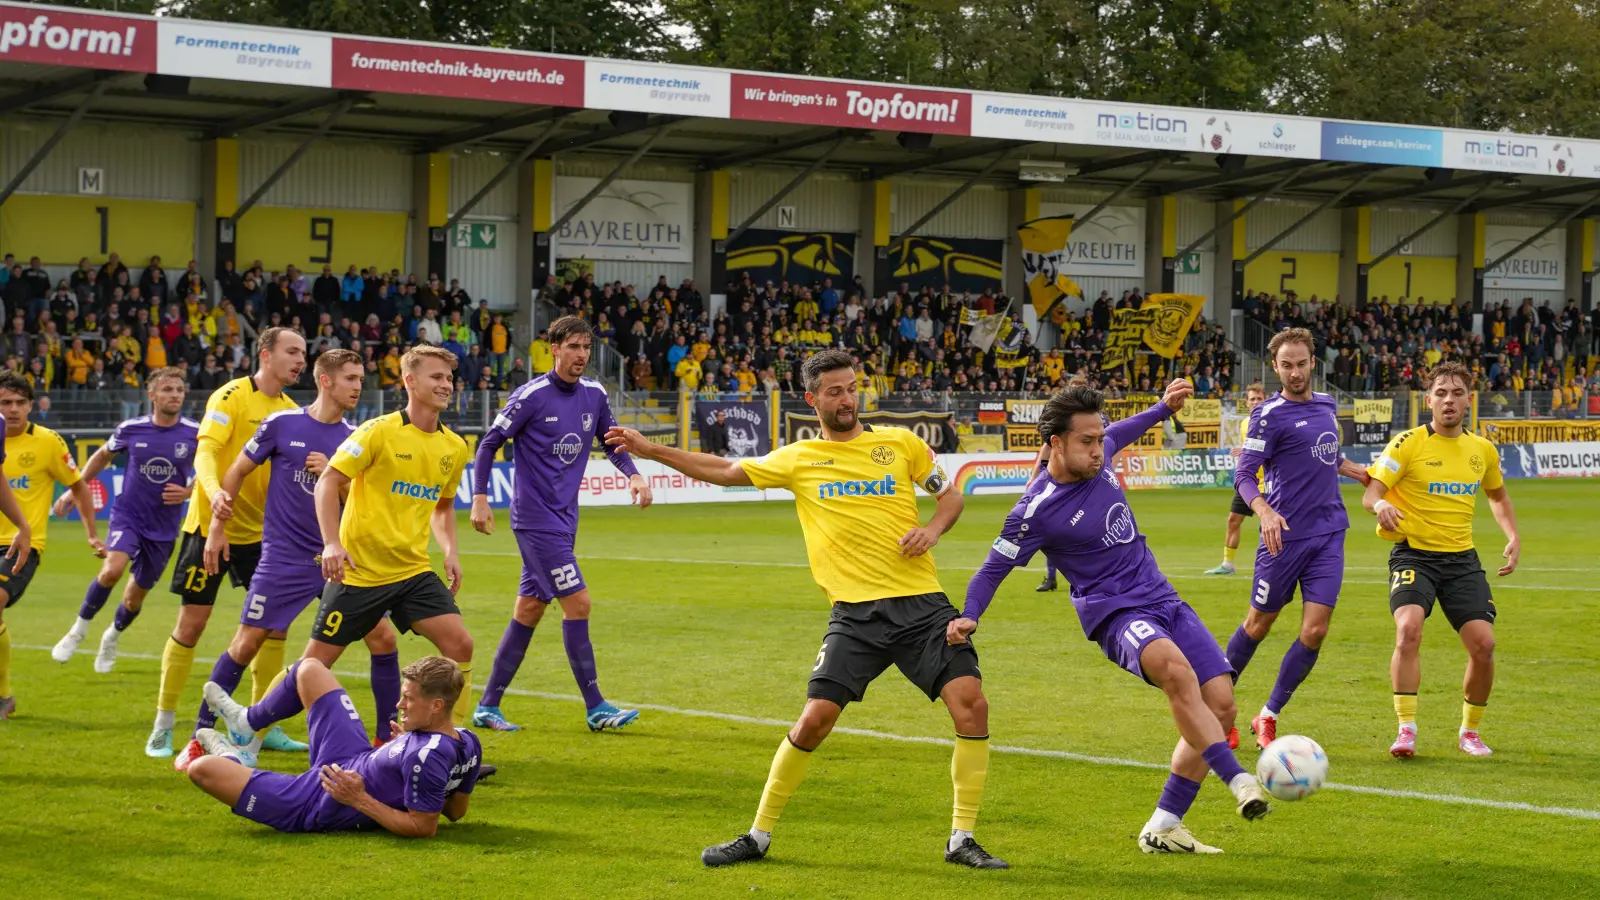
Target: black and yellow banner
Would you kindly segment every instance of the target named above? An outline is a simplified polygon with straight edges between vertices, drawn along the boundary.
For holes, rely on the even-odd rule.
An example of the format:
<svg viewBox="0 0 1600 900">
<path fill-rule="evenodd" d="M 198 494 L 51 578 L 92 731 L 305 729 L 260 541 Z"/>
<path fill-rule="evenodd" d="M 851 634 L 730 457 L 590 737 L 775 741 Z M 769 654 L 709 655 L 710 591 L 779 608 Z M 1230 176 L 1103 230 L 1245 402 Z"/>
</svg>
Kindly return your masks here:
<svg viewBox="0 0 1600 900">
<path fill-rule="evenodd" d="M 1392 398 L 1362 399 L 1354 400 L 1353 419 L 1354 442 L 1360 445 L 1385 445 L 1389 441 L 1393 416 L 1393 402 Z"/>
<path fill-rule="evenodd" d="M 864 424 L 876 426 L 893 426 L 909 429 L 937 452 L 955 452 L 955 447 L 945 445 L 946 433 L 953 433 L 954 412 L 921 412 L 861 411 L 858 417 Z M 821 436 L 820 421 L 816 415 L 800 413 L 785 413 L 783 417 L 783 435 L 785 444 L 803 440 L 817 439 Z M 950 429 L 945 428 L 946 424 L 952 425 Z"/>
<path fill-rule="evenodd" d="M 1074 218 L 1070 215 L 1036 219 L 1021 225 L 1018 230 L 1026 281 L 1031 302 L 1041 320 L 1068 295 L 1082 298 L 1081 288 L 1062 271 Z"/>
<path fill-rule="evenodd" d="M 913 236 L 904 239 L 890 251 L 888 274 L 894 288 L 905 282 L 913 292 L 924 286 L 941 291 L 946 284 L 955 292 L 999 292 L 1002 280 L 1003 241 L 971 238 L 926 238 Z"/>
<path fill-rule="evenodd" d="M 824 278 L 833 278 L 835 286 L 840 288 L 849 283 L 855 274 L 854 257 L 855 235 L 841 232 L 792 232 L 763 229 L 748 229 L 727 247 L 726 268 L 731 280 L 737 281 L 747 272 L 755 285 L 763 285 L 767 281 L 779 282 L 786 281 L 799 285 L 820 284 Z"/>
<path fill-rule="evenodd" d="M 1165 358 L 1172 359 L 1180 353 L 1183 342 L 1204 305 L 1205 297 L 1198 295 L 1157 293 L 1146 296 L 1139 310 L 1113 310 L 1112 323 L 1102 358 L 1102 369 L 1116 368 L 1133 361 L 1141 346 Z"/>
<path fill-rule="evenodd" d="M 1479 423 L 1482 436 L 1498 444 L 1581 442 L 1600 442 L 1600 420 L 1572 421 L 1548 420 L 1533 421 L 1517 420 L 1486 420 Z"/>
</svg>

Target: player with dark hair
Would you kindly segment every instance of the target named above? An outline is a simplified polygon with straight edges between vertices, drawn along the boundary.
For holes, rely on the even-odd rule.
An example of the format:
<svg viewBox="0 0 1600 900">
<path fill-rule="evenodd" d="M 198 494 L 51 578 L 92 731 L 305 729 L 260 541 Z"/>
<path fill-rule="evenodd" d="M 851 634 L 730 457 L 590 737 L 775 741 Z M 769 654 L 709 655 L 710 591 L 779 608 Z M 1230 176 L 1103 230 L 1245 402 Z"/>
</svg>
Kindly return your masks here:
<svg viewBox="0 0 1600 900">
<path fill-rule="evenodd" d="M 1231 501 L 1229 514 L 1226 523 L 1223 561 L 1217 566 L 1203 573 L 1209 575 L 1233 575 L 1236 571 L 1235 560 L 1236 552 L 1240 545 L 1242 525 L 1245 518 L 1253 517 L 1254 513 L 1236 489 Z M 1244 402 L 1247 416 L 1240 424 L 1240 441 L 1249 440 L 1250 414 L 1266 399 L 1265 387 L 1258 381 L 1246 386 L 1244 394 Z M 1232 448 L 1231 455 L 1236 459 L 1242 454 L 1243 444 Z M 1258 477 L 1262 492 L 1266 490 L 1267 481 L 1259 480 L 1260 471 Z"/>
<path fill-rule="evenodd" d="M 310 406 L 270 414 L 222 478 L 222 489 L 233 495 L 259 466 L 270 465 L 273 471 L 266 493 L 261 557 L 248 590 L 237 630 L 227 650 L 217 659 L 208 681 L 231 693 L 271 632 L 284 632 L 310 603 L 321 596 L 325 583 L 318 558 L 322 545 L 316 524 L 314 489 L 321 470 L 355 428 L 343 417 L 354 410 L 360 400 L 364 370 L 361 354 L 340 348 L 322 353 L 313 365 L 319 396 Z M 378 711 L 393 709 L 401 686 L 395 631 L 385 622 L 365 637 L 371 656 L 371 687 Z M 227 562 L 229 550 L 223 530 L 214 528 L 207 539 L 205 561 L 207 574 L 216 575 Z M 241 758 L 252 765 L 262 737 L 232 736 L 246 742 Z M 375 721 L 377 743 L 390 737 L 387 714 Z M 202 729 L 215 723 L 209 705 L 203 702 L 197 721 Z"/>
<path fill-rule="evenodd" d="M 0 372 L 0 414 L 5 422 L 4 471 L 7 488 L 0 496 L 0 511 L 7 517 L 0 525 L 0 543 L 11 548 L 0 562 L 0 719 L 10 718 L 16 711 L 11 682 L 11 641 L 8 627 L 3 620 L 3 610 L 21 601 L 41 563 L 48 536 L 48 524 L 56 483 L 66 487 L 82 518 L 90 547 L 99 558 L 106 555 L 105 545 L 99 540 L 92 495 L 79 473 L 65 441 L 55 431 L 28 421 L 34 407 L 34 392 L 29 380 L 10 370 Z"/>
<path fill-rule="evenodd" d="M 180 415 L 188 387 L 179 369 L 163 368 L 150 372 L 146 384 L 153 414 L 120 422 L 106 443 L 89 458 L 81 475 L 86 484 L 93 481 L 120 453 L 128 455 L 121 492 L 111 508 L 105 562 L 87 589 L 74 624 L 52 650 L 52 659 L 67 663 L 88 634 L 91 623 L 131 564 L 132 575 L 110 625 L 103 632 L 93 666 L 98 674 L 110 673 L 115 664 L 120 636 L 138 616 L 147 593 L 159 579 L 170 559 L 190 492 L 199 423 Z M 67 493 L 58 498 L 52 511 L 58 517 L 65 516 L 74 495 Z"/>
<path fill-rule="evenodd" d="M 830 349 L 811 356 L 802 366 L 807 401 L 819 414 L 821 437 L 792 443 L 757 459 L 729 459 L 651 444 L 635 429 L 610 429 L 606 443 L 712 484 L 788 489 L 794 494 L 812 574 L 833 607 L 829 624 L 810 677 L 804 710 L 777 750 L 752 828 L 734 840 L 705 849 L 701 861 L 711 867 L 762 859 L 769 849 L 772 828 L 805 775 L 814 751 L 834 727 L 845 705 L 863 700 L 868 685 L 893 664 L 931 700 L 944 699 L 957 734 L 951 767 L 954 798 L 952 831 L 945 848 L 946 861 L 971 868 L 998 869 L 1008 865 L 985 851 L 972 836 L 988 770 L 988 711 L 973 645 L 946 643 L 946 626 L 958 614 L 941 589 L 930 550 L 959 517 L 964 501 L 951 487 L 931 448 L 908 429 L 866 426 L 857 418 L 857 384 L 850 354 Z M 926 526 L 919 523 L 915 486 L 938 498 L 936 511 Z"/>
<path fill-rule="evenodd" d="M 258 339 L 258 367 L 255 375 L 234 379 L 216 390 L 208 400 L 200 425 L 194 461 L 196 491 L 187 513 L 170 589 L 181 601 L 177 623 L 163 650 L 155 722 L 144 749 L 147 756 L 159 758 L 173 757 L 172 737 L 178 704 L 194 663 L 195 648 L 207 625 L 221 581 L 206 572 L 204 556 L 206 539 L 214 515 L 221 520 L 229 547 L 229 574 L 234 587 L 247 588 L 260 558 L 263 508 L 269 472 L 260 469 L 244 482 L 236 495 L 223 490 L 219 478 L 270 413 L 297 407 L 283 391 L 297 381 L 306 363 L 304 338 L 290 329 L 274 327 L 263 330 Z M 282 668 L 284 634 L 270 634 L 252 667 L 254 697 L 259 699 Z M 292 740 L 278 727 L 266 739 L 267 750 L 304 751 L 307 745 Z M 205 751 L 193 736 L 174 761 L 175 770 L 184 771 L 192 759 Z"/>
<path fill-rule="evenodd" d="M 495 654 L 491 673 L 473 717 L 473 725 L 501 731 L 519 730 L 501 713 L 500 704 L 526 654 L 533 632 L 551 602 L 561 603 L 563 642 L 571 670 L 583 697 L 590 731 L 622 728 L 637 719 L 638 711 L 621 709 L 606 701 L 598 686 L 597 666 L 589 633 L 590 595 L 575 555 L 579 492 L 594 436 L 606 434 L 616 423 L 603 385 L 582 375 L 591 355 L 592 329 L 581 317 L 567 315 L 548 328 L 554 368 L 513 391 L 476 450 L 471 523 L 482 534 L 492 534 L 494 521 L 488 498 L 494 459 L 502 444 L 511 443 L 515 478 L 509 515 L 524 566 L 513 613 Z M 652 503 L 652 491 L 625 451 L 607 446 L 606 453 L 613 465 L 628 478 L 633 502 L 643 509 Z"/>
<path fill-rule="evenodd" d="M 1342 585 L 1345 561 L 1344 546 L 1349 523 L 1339 485 L 1341 475 L 1366 484 L 1366 470 L 1342 457 L 1336 400 L 1311 389 L 1315 343 L 1309 330 L 1292 327 L 1274 335 L 1266 348 L 1283 389 L 1253 410 L 1235 472 L 1236 493 L 1260 519 L 1261 538 L 1256 554 L 1249 611 L 1227 644 L 1226 654 L 1237 679 L 1242 676 L 1254 653 L 1299 586 L 1302 603 L 1300 632 L 1285 653 L 1271 695 L 1250 726 L 1263 750 L 1276 739 L 1278 718 L 1317 661 Z M 1266 489 L 1261 486 L 1259 473 L 1265 473 Z"/>
<path fill-rule="evenodd" d="M 1071 582 L 1071 598 L 1087 638 L 1098 643 L 1109 659 L 1165 692 L 1181 737 L 1173 754 L 1171 772 L 1154 814 L 1139 836 L 1140 849 L 1148 853 L 1220 853 L 1194 839 L 1182 823 L 1208 769 L 1215 772 L 1236 797 L 1238 814 L 1253 821 L 1270 811 L 1266 796 L 1256 779 L 1241 767 L 1224 738 L 1236 715 L 1231 669 L 1216 640 L 1162 574 L 1139 528 L 1111 464 L 1116 452 L 1180 409 L 1194 387 L 1182 378 L 1169 384 L 1162 399 L 1148 410 L 1108 426 L 1103 423 L 1101 394 L 1086 387 L 1065 387 L 1046 403 L 1038 427 L 1052 448 L 1043 478 L 1034 479 L 1008 516 L 982 567 L 970 581 L 963 614 L 948 625 L 947 641 L 964 647 L 1006 575 L 1042 551 Z"/>
<path fill-rule="evenodd" d="M 1395 435 L 1369 470 L 1371 478 L 1363 497 L 1363 507 L 1377 517 L 1379 537 L 1396 543 L 1390 554 L 1390 604 L 1397 631 L 1391 669 L 1398 735 L 1389 753 L 1404 760 L 1416 755 L 1421 630 L 1436 601 L 1468 652 L 1458 749 L 1479 758 L 1492 754 L 1479 735 L 1479 727 L 1493 684 L 1495 603 L 1472 537 L 1476 496 L 1480 489 L 1487 496 L 1491 512 L 1507 540 L 1498 576 L 1513 574 L 1520 556 L 1520 542 L 1514 509 L 1502 476 L 1495 444 L 1464 429 L 1463 423 L 1471 398 L 1472 374 L 1459 363 L 1440 363 L 1428 374 L 1426 399 L 1433 421 Z"/>
<path fill-rule="evenodd" d="M 198 735 L 211 754 L 195 760 L 187 770 L 191 782 L 230 807 L 235 814 L 289 833 L 345 831 L 380 827 L 400 837 L 434 837 L 441 814 L 454 823 L 465 815 L 480 772 L 481 744 L 472 732 L 452 726 L 452 710 L 466 686 L 460 669 L 450 660 L 431 655 L 415 661 L 404 669 L 394 738 L 381 748 L 371 748 L 353 701 L 326 667 L 316 659 L 297 660 L 260 703 L 246 709 L 216 683 L 207 683 L 203 691 L 215 711 L 234 731 L 250 731 L 305 710 L 310 732 L 310 770 L 299 775 L 254 770 L 242 761 L 228 739 L 215 729 L 202 729 Z"/>
</svg>

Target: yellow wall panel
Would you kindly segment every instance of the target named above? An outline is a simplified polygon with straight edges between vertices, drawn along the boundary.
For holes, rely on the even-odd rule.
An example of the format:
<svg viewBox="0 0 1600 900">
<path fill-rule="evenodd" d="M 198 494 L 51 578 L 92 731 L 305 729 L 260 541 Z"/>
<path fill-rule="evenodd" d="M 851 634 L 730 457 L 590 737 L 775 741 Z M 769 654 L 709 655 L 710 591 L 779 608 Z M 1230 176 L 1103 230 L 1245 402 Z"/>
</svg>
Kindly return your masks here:
<svg viewBox="0 0 1600 900">
<path fill-rule="evenodd" d="M 1331 300 L 1338 292 L 1339 254 L 1295 251 L 1269 251 L 1245 266 L 1245 291 L 1262 292 L 1282 298 L 1287 291 L 1294 291 L 1302 302 L 1315 296 L 1319 301 Z"/>
<path fill-rule="evenodd" d="M 1457 258 L 1448 257 L 1392 256 L 1370 270 L 1368 278 L 1368 297 L 1374 300 L 1386 297 L 1393 303 L 1404 297 L 1410 303 L 1448 304 L 1456 295 Z"/>
<path fill-rule="evenodd" d="M 179 273 L 195 255 L 196 211 L 195 203 L 111 198 L 100 196 L 41 195 L 16 194 L 0 208 L 0 245 L 14 249 L 22 259 L 37 255 L 47 265 L 75 265 L 83 256 L 95 263 L 104 262 L 110 252 L 116 252 L 130 268 L 145 266 L 152 255 L 161 255 L 165 268 Z"/>
<path fill-rule="evenodd" d="M 267 271 L 282 271 L 289 263 L 313 274 L 324 264 L 330 264 L 336 273 L 342 273 L 351 264 L 361 268 L 375 266 L 384 271 L 405 268 L 408 215 L 404 213 L 258 206 L 249 211 L 238 223 L 236 259 L 241 270 L 260 260 Z"/>
</svg>

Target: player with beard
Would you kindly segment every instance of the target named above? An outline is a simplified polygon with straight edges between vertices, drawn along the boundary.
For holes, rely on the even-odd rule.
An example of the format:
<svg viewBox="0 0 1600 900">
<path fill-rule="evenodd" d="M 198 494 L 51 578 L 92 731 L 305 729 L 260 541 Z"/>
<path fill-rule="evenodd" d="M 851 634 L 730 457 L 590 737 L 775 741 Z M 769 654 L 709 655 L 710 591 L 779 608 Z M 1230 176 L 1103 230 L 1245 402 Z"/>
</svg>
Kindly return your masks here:
<svg viewBox="0 0 1600 900">
<path fill-rule="evenodd" d="M 519 727 L 506 720 L 499 706 L 526 654 L 533 632 L 551 601 L 561 604 L 563 641 L 569 665 L 583 697 L 590 731 L 622 728 L 637 719 L 638 711 L 621 709 L 606 701 L 598 686 L 597 667 L 589 633 L 590 595 L 574 552 L 579 511 L 578 494 L 595 434 L 604 434 L 616 424 L 603 385 L 582 375 L 590 358 L 593 333 L 585 319 L 570 315 L 554 322 L 547 331 L 554 356 L 553 369 L 516 389 L 476 448 L 471 523 L 482 534 L 493 534 L 494 520 L 488 497 L 495 456 L 503 444 L 510 442 L 515 470 L 509 519 L 524 563 L 514 612 L 496 652 L 488 682 L 472 718 L 475 726 L 513 732 Z M 628 480 L 633 502 L 643 509 L 652 503 L 652 492 L 626 451 L 606 446 L 607 457 Z"/>
<path fill-rule="evenodd" d="M 1245 619 L 1229 640 L 1226 653 L 1238 680 L 1298 585 L 1302 602 L 1301 630 L 1284 655 L 1272 692 L 1251 726 L 1260 749 L 1276 740 L 1278 717 L 1315 665 L 1343 584 L 1345 536 L 1349 523 L 1339 484 L 1341 474 L 1366 485 L 1368 477 L 1363 468 L 1342 458 L 1336 400 L 1311 390 L 1314 341 L 1308 329 L 1289 328 L 1274 335 L 1266 348 L 1283 389 L 1253 410 L 1235 472 L 1237 494 L 1259 518 L 1261 538 L 1256 555 L 1250 606 Z M 1266 489 L 1260 485 L 1260 473 L 1265 473 Z"/>
<path fill-rule="evenodd" d="M 1390 603 L 1397 634 L 1390 668 L 1399 733 L 1389 752 L 1396 758 L 1410 759 L 1416 752 L 1421 629 L 1436 601 L 1469 654 L 1463 685 L 1463 713 L 1458 735 L 1458 749 L 1475 757 L 1492 754 L 1479 735 L 1479 726 L 1493 685 L 1495 604 L 1472 538 L 1476 496 L 1480 487 L 1507 542 L 1498 576 L 1509 576 L 1517 567 L 1521 546 L 1514 510 L 1501 473 L 1496 445 L 1463 429 L 1463 422 L 1471 395 L 1472 374 L 1458 362 L 1437 365 L 1428 375 L 1426 400 L 1434 419 L 1428 424 L 1396 434 L 1370 469 L 1371 480 L 1363 496 L 1363 507 L 1377 517 L 1379 537 L 1396 543 L 1390 554 Z"/>
<path fill-rule="evenodd" d="M 759 459 L 729 459 L 651 444 L 636 430 L 617 427 L 608 431 L 605 442 L 712 484 L 790 490 L 794 495 L 813 577 L 832 605 L 831 619 L 811 673 L 804 710 L 777 750 L 752 828 L 734 840 L 705 849 L 701 858 L 708 867 L 764 859 L 777 819 L 805 776 L 814 752 L 834 727 L 845 705 L 862 700 L 868 685 L 892 664 L 932 700 L 944 699 L 957 734 L 951 767 L 954 796 L 952 830 L 945 848 L 945 861 L 974 869 L 1008 868 L 976 843 L 973 832 L 986 778 L 989 756 L 987 702 L 982 692 L 976 652 L 970 643 L 946 643 L 946 626 L 958 614 L 941 589 L 930 550 L 959 517 L 964 501 L 951 487 L 931 448 L 908 429 L 866 426 L 857 419 L 857 384 L 850 354 L 830 349 L 812 356 L 802 367 L 806 401 L 819 413 L 821 437 L 788 444 Z M 936 511 L 926 526 L 919 524 L 915 487 L 938 498 Z"/>
<path fill-rule="evenodd" d="M 1193 838 L 1181 821 L 1198 794 L 1207 769 L 1216 773 L 1236 797 L 1238 814 L 1251 821 L 1270 811 L 1266 796 L 1256 779 L 1241 767 L 1225 739 L 1236 714 L 1231 668 L 1214 638 L 1161 572 L 1139 528 L 1111 464 L 1116 453 L 1181 408 L 1194 387 L 1180 378 L 1168 386 L 1162 399 L 1148 410 L 1108 426 L 1103 423 L 1101 393 L 1082 386 L 1064 388 L 1046 403 L 1038 427 L 1052 448 L 1042 476 L 1034 479 L 1008 516 L 983 565 L 969 583 L 963 614 L 948 625 L 947 641 L 964 647 L 1006 576 L 1042 551 L 1071 583 L 1071 598 L 1086 636 L 1100 645 L 1107 658 L 1165 692 L 1181 738 L 1172 756 L 1171 771 L 1155 812 L 1137 839 L 1145 853 L 1221 853 Z"/>
<path fill-rule="evenodd" d="M 151 372 L 146 382 L 153 415 L 133 418 L 119 424 L 106 444 L 91 456 L 82 473 L 83 482 L 90 483 L 120 454 L 128 455 L 122 489 L 111 508 L 106 558 L 98 575 L 92 579 L 73 626 L 52 650 L 52 659 L 66 664 L 87 635 L 91 622 L 110 597 L 112 591 L 131 565 L 132 575 L 111 623 L 102 635 L 93 665 L 95 673 L 108 674 L 115 665 L 120 637 L 140 613 L 143 601 L 168 564 L 190 494 L 199 423 L 181 416 L 187 385 L 179 369 L 163 368 Z M 74 497 L 69 491 L 57 499 L 52 513 L 64 518 Z"/>
</svg>

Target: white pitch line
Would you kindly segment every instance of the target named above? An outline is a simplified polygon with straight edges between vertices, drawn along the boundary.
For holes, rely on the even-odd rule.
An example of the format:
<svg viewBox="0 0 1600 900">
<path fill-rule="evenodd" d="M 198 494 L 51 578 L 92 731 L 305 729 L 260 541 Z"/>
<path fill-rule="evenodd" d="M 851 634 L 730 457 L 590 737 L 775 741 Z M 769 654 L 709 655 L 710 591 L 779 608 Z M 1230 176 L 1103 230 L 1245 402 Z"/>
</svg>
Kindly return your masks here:
<svg viewBox="0 0 1600 900">
<path fill-rule="evenodd" d="M 1517 801 L 1500 801 L 1473 797 L 1327 782 L 1324 787 L 1331 790 L 1378 796 L 1533 813 L 1586 820 L 1600 820 L 1600 810 L 1547 806 Z M 990 749 L 997 753 L 1064 760 L 1094 765 L 1153 770 L 1167 770 L 1169 765 L 1129 759 L 1082 754 L 1069 751 L 994 744 Z M 621 707 L 735 723 L 787 729 L 793 725 L 792 720 L 683 708 L 668 705 L 614 701 Z M 834 727 L 833 733 L 901 743 L 954 748 L 955 742 L 950 739 L 900 734 L 847 727 Z M 582 702 L 581 696 L 509 688 L 504 692 L 513 695 L 560 702 Z M 119 658 L 158 661 L 162 658 L 152 654 L 118 653 Z M 369 672 L 336 672 L 339 678 L 370 679 Z M 16 645 L 17 649 L 49 652 L 53 648 L 43 645 Z M 93 656 L 95 651 L 79 650 L 76 655 Z"/>
</svg>

